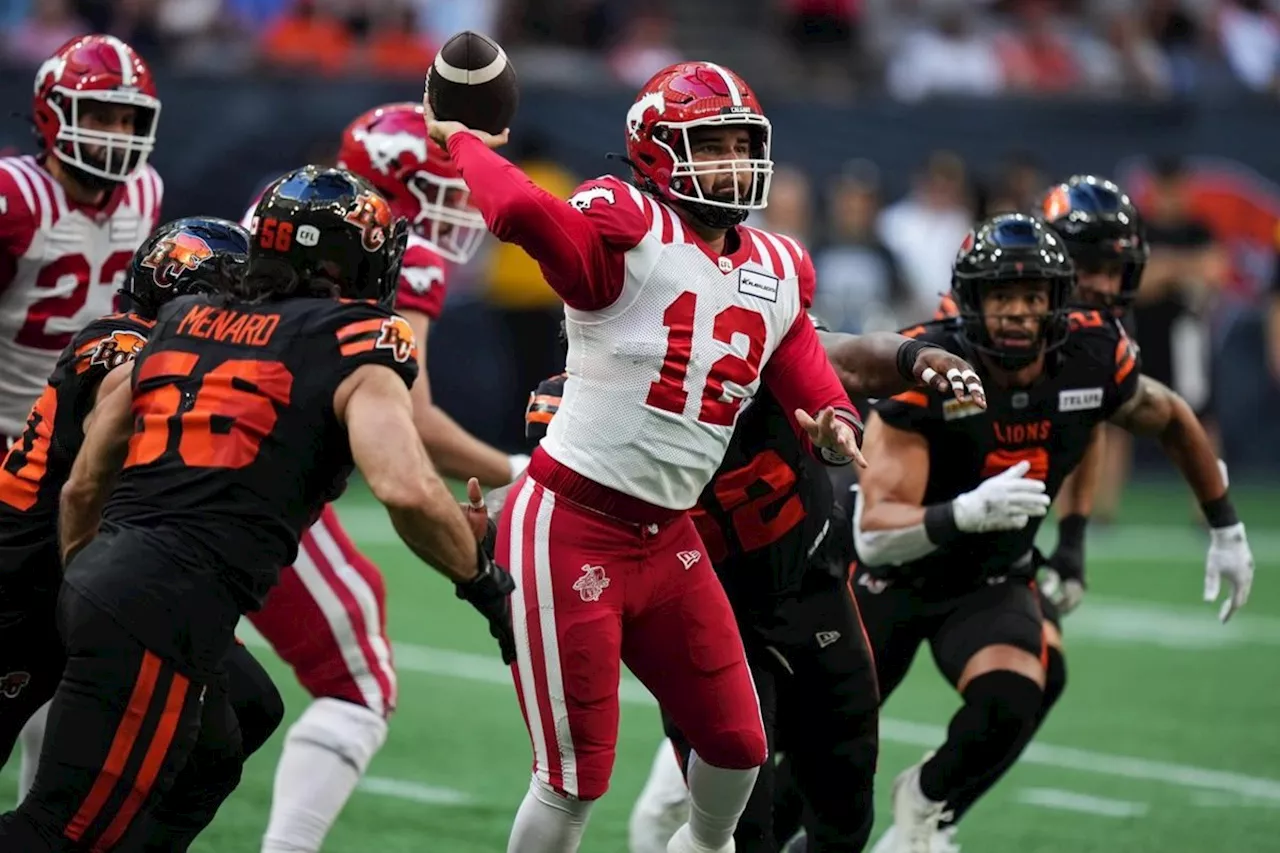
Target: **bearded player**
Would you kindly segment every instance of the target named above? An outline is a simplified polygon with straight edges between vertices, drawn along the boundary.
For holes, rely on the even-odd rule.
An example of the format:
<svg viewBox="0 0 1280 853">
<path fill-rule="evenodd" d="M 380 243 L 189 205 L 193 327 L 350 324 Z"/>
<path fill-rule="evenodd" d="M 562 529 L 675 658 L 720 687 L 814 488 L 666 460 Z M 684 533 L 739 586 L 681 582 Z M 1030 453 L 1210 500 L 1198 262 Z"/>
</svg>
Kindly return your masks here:
<svg viewBox="0 0 1280 853">
<path fill-rule="evenodd" d="M 262 847 L 263 853 L 317 851 L 388 733 L 387 721 L 396 705 L 396 674 L 387 635 L 385 586 L 381 571 L 349 540 L 332 507 L 328 507 L 303 537 L 296 563 L 285 571 L 261 610 L 248 615 L 253 625 L 292 668 L 314 701 L 288 731 L 276 775 L 270 816 Z M 345 129 L 338 157 L 341 167 L 368 180 L 390 203 L 394 215 L 405 218 L 411 228 L 396 291 L 396 309 L 412 329 L 420 368 L 411 390 L 415 426 L 434 463 L 446 476 L 475 476 L 487 487 L 508 484 L 527 465 L 528 456 L 508 456 L 467 433 L 431 401 L 425 346 L 430 323 L 439 317 L 445 297 L 448 265 L 468 263 L 486 232 L 483 219 L 469 203 L 467 189 L 443 148 L 428 139 L 421 104 L 398 103 L 381 106 L 358 117 Z"/>
<path fill-rule="evenodd" d="M 92 320 L 109 312 L 134 252 L 159 221 L 163 187 L 159 175 L 146 163 L 154 145 L 160 103 L 149 67 L 128 44 L 111 35 L 88 35 L 69 40 L 38 68 L 34 82 L 33 121 L 39 152 L 34 156 L 0 157 L 0 433 L 10 445 L 23 429 L 26 416 L 71 337 Z M 41 710 L 22 739 L 24 759 L 19 782 L 19 797 L 30 787 L 43 734 Z"/>
<path fill-rule="evenodd" d="M 539 189 L 516 167 L 491 150 L 506 140 L 451 121 L 430 122 L 431 137 L 446 145 L 492 233 L 525 249 L 566 304 L 568 339 L 567 376 L 560 410 L 504 508 L 497 538 L 498 562 L 511 568 L 518 587 L 512 609 L 518 655 L 513 674 L 534 750 L 534 778 L 515 819 L 508 850 L 523 853 L 576 851 L 592 806 L 607 788 L 615 756 L 620 668 L 623 661 L 648 686 L 692 745 L 688 774 L 692 815 L 669 842 L 672 853 L 732 853 L 732 836 L 767 751 L 759 707 L 732 612 L 689 513 L 721 462 L 743 404 L 766 385 L 806 448 L 833 466 L 859 459 L 859 422 L 807 316 L 815 279 L 808 253 L 792 239 L 741 225 L 749 213 L 768 203 L 771 127 L 751 89 L 735 73 L 709 62 L 687 62 L 667 67 L 646 83 L 624 119 L 631 184 L 609 176 L 585 183 L 566 203 Z"/>
<path fill-rule="evenodd" d="M 1157 436 L 1200 500 L 1213 530 L 1206 566 L 1206 590 L 1225 576 L 1232 588 L 1223 609 L 1224 620 L 1248 600 L 1254 563 L 1211 447 L 1191 425 L 1195 417 L 1183 402 L 1159 385 L 1141 382 L 1136 351 L 1120 327 L 1095 311 L 1071 311 L 1068 302 L 1076 280 L 1062 241 L 1039 220 L 1015 214 L 987 220 L 968 236 L 956 260 L 952 289 L 961 318 L 922 329 L 919 339 L 940 344 L 959 355 L 972 353 L 988 394 L 986 408 L 903 395 L 876 404 L 867 437 L 882 464 L 863 474 L 853 528 L 859 559 L 855 587 L 885 699 L 902 681 L 921 643 L 928 642 L 940 669 L 964 699 L 941 748 L 899 775 L 894 785 L 894 826 L 875 848 L 886 853 L 924 853 L 955 848 L 946 824 L 952 804 L 972 804 L 971 786 L 983 791 L 1016 760 L 1042 720 L 1048 686 L 1042 609 L 1035 588 L 1034 535 L 1064 477 L 1080 463 L 1097 424 L 1107 420 L 1138 434 Z"/>
</svg>

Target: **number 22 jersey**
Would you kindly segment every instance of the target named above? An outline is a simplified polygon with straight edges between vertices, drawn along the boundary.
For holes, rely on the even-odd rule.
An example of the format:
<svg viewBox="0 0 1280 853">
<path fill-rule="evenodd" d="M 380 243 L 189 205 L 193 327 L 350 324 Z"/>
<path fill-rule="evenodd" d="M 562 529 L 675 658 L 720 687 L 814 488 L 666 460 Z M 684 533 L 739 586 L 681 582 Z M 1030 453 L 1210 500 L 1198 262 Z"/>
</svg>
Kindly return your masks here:
<svg viewBox="0 0 1280 853">
<path fill-rule="evenodd" d="M 210 297 L 186 297 L 163 308 L 149 344 L 137 362 L 133 376 L 135 428 L 116 488 L 104 509 L 104 525 L 152 530 L 173 547 L 172 559 L 197 573 L 214 574 L 243 610 L 256 610 L 278 579 L 279 570 L 295 560 L 299 539 L 324 504 L 340 495 L 353 464 L 345 428 L 334 415 L 333 398 L 338 385 L 362 364 L 389 366 L 411 387 L 417 372 L 416 344 L 407 321 L 374 303 L 300 297 L 252 304 L 220 302 Z M 165 570 L 145 579 L 128 567 L 119 567 L 122 590 L 148 583 L 155 592 L 165 588 Z"/>
</svg>

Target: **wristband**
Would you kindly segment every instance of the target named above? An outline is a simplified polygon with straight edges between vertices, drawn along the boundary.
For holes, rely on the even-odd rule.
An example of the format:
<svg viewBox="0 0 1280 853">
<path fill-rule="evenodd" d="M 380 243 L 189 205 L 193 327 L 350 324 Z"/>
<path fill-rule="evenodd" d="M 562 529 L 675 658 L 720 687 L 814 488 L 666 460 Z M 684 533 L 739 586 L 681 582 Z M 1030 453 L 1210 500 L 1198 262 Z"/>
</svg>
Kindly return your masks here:
<svg viewBox="0 0 1280 853">
<path fill-rule="evenodd" d="M 908 339 L 898 349 L 896 358 L 898 372 L 906 380 L 914 383 L 916 379 L 914 372 L 914 367 L 919 355 L 923 350 L 931 348 L 939 348 L 937 345 L 916 340 Z"/>
<path fill-rule="evenodd" d="M 1080 514 L 1070 514 L 1059 519 L 1058 530 L 1059 535 L 1057 547 L 1082 552 L 1084 547 L 1085 533 L 1089 520 L 1088 516 Z"/>
<path fill-rule="evenodd" d="M 940 547 L 955 541 L 963 535 L 956 523 L 953 504 L 949 502 L 931 505 L 925 508 L 924 521 L 924 528 L 929 541 Z"/>
<path fill-rule="evenodd" d="M 1211 528 L 1215 529 L 1233 526 L 1239 522 L 1237 514 L 1228 494 L 1224 493 L 1221 497 L 1201 504 L 1201 508 Z"/>
</svg>

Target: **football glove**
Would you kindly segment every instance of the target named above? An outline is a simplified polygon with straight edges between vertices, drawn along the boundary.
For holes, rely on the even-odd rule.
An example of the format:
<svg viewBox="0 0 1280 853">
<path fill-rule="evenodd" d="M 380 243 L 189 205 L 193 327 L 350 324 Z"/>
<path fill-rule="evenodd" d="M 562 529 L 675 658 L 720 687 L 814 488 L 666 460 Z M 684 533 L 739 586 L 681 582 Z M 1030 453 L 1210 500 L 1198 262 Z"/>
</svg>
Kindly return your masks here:
<svg viewBox="0 0 1280 853">
<path fill-rule="evenodd" d="M 1206 560 L 1204 591 L 1204 601 L 1209 602 L 1217 601 L 1221 587 L 1221 581 L 1225 577 L 1229 587 L 1229 592 L 1220 609 L 1219 618 L 1224 623 L 1247 602 L 1251 589 L 1254 571 L 1254 560 L 1247 541 L 1244 524 L 1237 523 L 1230 526 L 1210 529 L 1210 543 Z"/>
<path fill-rule="evenodd" d="M 1038 574 L 1038 582 L 1042 591 L 1058 608 L 1062 615 L 1066 615 L 1079 606 L 1085 593 L 1084 570 L 1084 557 L 1085 531 L 1088 521 L 1087 517 L 1079 514 L 1071 514 L 1060 519 L 1058 541 L 1054 552 L 1048 558 Z"/>
<path fill-rule="evenodd" d="M 503 662 L 508 665 L 516 661 L 516 651 L 510 597 L 515 588 L 514 580 L 506 570 L 494 563 L 482 547 L 477 547 L 478 576 L 468 581 L 455 584 L 457 597 L 469 603 L 487 619 L 491 636 L 498 641 Z"/>
<path fill-rule="evenodd" d="M 1045 515 L 1050 504 L 1050 498 L 1045 492 L 1045 485 L 1042 481 L 1026 477 L 1031 464 L 1024 460 L 1004 471 L 985 480 L 974 489 L 955 498 L 952 505 L 956 526 L 961 532 L 972 533 L 1019 530 L 1026 526 L 1030 517 L 1041 517 Z"/>
</svg>

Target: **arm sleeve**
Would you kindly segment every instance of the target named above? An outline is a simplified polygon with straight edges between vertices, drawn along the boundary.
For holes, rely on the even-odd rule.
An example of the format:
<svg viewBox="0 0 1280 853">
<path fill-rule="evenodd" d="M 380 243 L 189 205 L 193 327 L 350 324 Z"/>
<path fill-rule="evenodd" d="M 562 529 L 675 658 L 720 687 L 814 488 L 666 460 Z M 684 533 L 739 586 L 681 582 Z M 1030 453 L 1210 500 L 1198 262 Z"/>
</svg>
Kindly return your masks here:
<svg viewBox="0 0 1280 853">
<path fill-rule="evenodd" d="M 358 368 L 366 364 L 380 364 L 393 370 L 404 382 L 407 388 L 411 388 L 419 371 L 416 340 L 410 324 L 403 318 L 373 303 L 334 303 L 339 310 L 325 319 L 330 330 L 339 356 L 333 379 L 335 387 Z"/>
<path fill-rule="evenodd" d="M 795 420 L 794 413 L 799 408 L 812 415 L 828 407 L 835 407 L 837 415 L 852 427 L 861 443 L 863 427 L 854 407 L 827 357 L 817 332 L 804 312 L 800 312 L 792 326 L 764 368 L 761 378 L 782 407 L 797 434 L 812 451 L 807 435 Z M 819 452 L 816 457 L 827 462 Z"/>
<path fill-rule="evenodd" d="M 586 183 L 566 202 L 537 187 L 523 172 L 468 133 L 456 133 L 449 139 L 449 151 L 470 191 L 472 203 L 480 210 L 490 231 L 500 240 L 519 245 L 539 264 L 548 283 L 569 306 L 579 310 L 598 310 L 612 304 L 621 292 L 624 273 L 624 252 L 638 244 L 649 227 L 636 196 L 619 180 L 606 178 Z"/>
<path fill-rule="evenodd" d="M 427 247 L 411 240 L 403 259 L 397 288 L 396 307 L 397 311 L 418 311 L 433 321 L 439 319 L 447 293 L 446 279 L 447 269 L 445 262 Z"/>
</svg>

